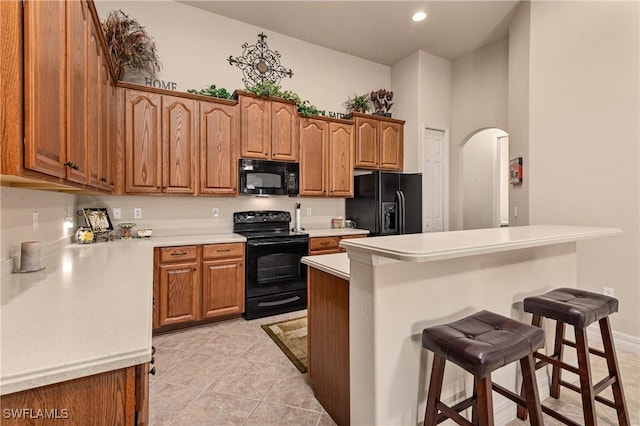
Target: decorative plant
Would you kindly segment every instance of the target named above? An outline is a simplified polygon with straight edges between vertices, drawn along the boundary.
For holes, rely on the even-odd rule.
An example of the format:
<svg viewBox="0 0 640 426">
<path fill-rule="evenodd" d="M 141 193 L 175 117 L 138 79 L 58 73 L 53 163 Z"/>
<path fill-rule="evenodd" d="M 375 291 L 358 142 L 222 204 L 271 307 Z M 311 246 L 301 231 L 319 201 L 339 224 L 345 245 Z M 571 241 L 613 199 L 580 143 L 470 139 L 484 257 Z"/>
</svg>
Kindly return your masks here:
<svg viewBox="0 0 640 426">
<path fill-rule="evenodd" d="M 392 100 L 393 98 L 393 92 L 385 89 L 380 89 L 377 91 L 371 91 L 370 98 L 374 106 L 375 110 L 374 114 L 377 115 L 386 116 L 390 117 L 392 115 L 388 112 L 393 104 Z"/>
<path fill-rule="evenodd" d="M 349 99 L 343 104 L 346 108 L 348 112 L 355 112 L 366 113 L 371 109 L 371 105 L 368 98 L 367 94 L 362 95 L 354 95 L 354 97 Z"/>
<path fill-rule="evenodd" d="M 130 17 L 121 10 L 113 10 L 102 23 L 102 27 L 108 49 L 117 71 L 119 80 L 123 76 L 126 68 L 139 71 L 151 78 L 155 77 L 157 72 L 161 70 L 162 66 L 159 60 L 155 43 L 152 37 L 148 35 L 144 27 L 136 20 Z"/>
<path fill-rule="evenodd" d="M 307 100 L 303 101 L 297 93 L 288 90 L 282 91 L 274 83 L 268 82 L 263 82 L 252 86 L 246 86 L 246 90 L 259 96 L 278 97 L 294 102 L 297 106 L 297 110 L 300 114 L 305 116 L 318 115 L 325 115 L 325 111 L 319 109 Z"/>
<path fill-rule="evenodd" d="M 231 94 L 224 88 L 217 88 L 215 84 L 213 84 L 208 87 L 200 90 L 190 89 L 187 90 L 187 93 L 202 95 L 225 99 L 231 99 Z"/>
</svg>

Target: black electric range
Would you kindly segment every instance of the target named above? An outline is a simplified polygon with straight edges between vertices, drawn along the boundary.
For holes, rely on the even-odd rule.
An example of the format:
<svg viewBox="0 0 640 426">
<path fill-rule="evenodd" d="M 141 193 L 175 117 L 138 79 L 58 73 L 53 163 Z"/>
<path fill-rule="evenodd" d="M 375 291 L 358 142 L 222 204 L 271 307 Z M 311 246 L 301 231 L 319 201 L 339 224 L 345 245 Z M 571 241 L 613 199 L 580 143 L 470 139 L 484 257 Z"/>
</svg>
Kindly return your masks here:
<svg viewBox="0 0 640 426">
<path fill-rule="evenodd" d="M 245 319 L 258 318 L 303 309 L 307 307 L 307 267 L 299 261 L 308 254 L 308 234 L 290 231 L 291 215 L 288 211 L 247 211 L 234 213 L 234 222 L 233 231 L 247 238 L 246 248 L 245 287 Z"/>
</svg>

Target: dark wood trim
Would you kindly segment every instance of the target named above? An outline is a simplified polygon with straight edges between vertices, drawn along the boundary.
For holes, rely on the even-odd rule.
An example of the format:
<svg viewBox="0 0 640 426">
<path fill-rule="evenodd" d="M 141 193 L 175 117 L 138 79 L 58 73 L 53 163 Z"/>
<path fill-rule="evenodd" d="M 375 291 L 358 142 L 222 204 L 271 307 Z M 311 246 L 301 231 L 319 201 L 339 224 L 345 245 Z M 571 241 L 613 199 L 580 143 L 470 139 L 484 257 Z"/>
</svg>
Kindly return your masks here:
<svg viewBox="0 0 640 426">
<path fill-rule="evenodd" d="M 229 99 L 224 99 L 213 97 L 169 90 L 131 83 L 127 82 L 119 81 L 115 85 L 120 88 L 140 91 L 162 95 L 178 97 L 186 99 L 190 99 L 205 102 L 215 103 L 234 106 L 238 104 L 237 100 Z"/>
<path fill-rule="evenodd" d="M 404 124 L 405 122 L 406 121 L 377 115 L 360 113 L 356 112 L 350 112 L 346 117 L 347 120 L 353 119 L 355 117 L 360 117 L 367 118 L 394 123 L 400 124 Z"/>
</svg>

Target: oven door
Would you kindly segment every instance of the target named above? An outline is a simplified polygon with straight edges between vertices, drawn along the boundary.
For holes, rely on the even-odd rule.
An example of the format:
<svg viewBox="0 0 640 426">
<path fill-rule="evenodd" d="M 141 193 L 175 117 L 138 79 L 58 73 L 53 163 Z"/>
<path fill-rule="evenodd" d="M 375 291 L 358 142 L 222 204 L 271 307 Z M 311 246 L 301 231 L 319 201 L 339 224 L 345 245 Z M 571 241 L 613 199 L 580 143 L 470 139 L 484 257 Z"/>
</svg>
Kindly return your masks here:
<svg viewBox="0 0 640 426">
<path fill-rule="evenodd" d="M 308 239 L 290 238 L 272 238 L 252 240 L 247 242 L 246 297 L 253 297 L 280 293 L 286 291 L 306 289 L 306 278 L 307 274 L 306 265 L 301 263 L 301 257 L 308 255 Z"/>
</svg>

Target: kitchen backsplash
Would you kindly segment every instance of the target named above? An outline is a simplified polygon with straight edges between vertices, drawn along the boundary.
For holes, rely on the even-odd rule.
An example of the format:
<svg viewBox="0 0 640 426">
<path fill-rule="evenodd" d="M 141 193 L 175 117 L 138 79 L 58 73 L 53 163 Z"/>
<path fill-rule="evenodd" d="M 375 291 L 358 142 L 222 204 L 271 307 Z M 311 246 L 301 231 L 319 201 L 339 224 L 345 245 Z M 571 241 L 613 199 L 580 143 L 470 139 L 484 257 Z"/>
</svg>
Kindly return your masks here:
<svg viewBox="0 0 640 426">
<path fill-rule="evenodd" d="M 233 213 L 237 211 L 254 210 L 282 210 L 292 212 L 292 228 L 295 220 L 295 203 L 301 203 L 301 226 L 306 229 L 329 228 L 333 217 L 344 216 L 344 198 L 319 198 L 275 196 L 269 197 L 240 196 L 231 198 L 219 197 L 147 196 L 95 196 L 81 195 L 79 199 L 79 208 L 99 207 L 107 208 L 115 229 L 119 223 L 132 222 L 136 224 L 136 228 L 153 228 L 153 235 L 215 233 L 232 232 L 233 220 Z M 134 211 L 137 207 L 142 209 L 142 219 L 134 219 Z M 113 208 L 121 209 L 121 219 L 114 219 Z M 218 217 L 213 217 L 212 209 L 218 209 Z M 307 215 L 309 208 L 311 214 Z"/>
<path fill-rule="evenodd" d="M 78 219 L 75 213 L 78 207 L 78 197 L 75 195 L 44 191 L 6 187 L 2 186 L 0 190 L 0 215 L 1 241 L 0 261 L 5 261 L 19 257 L 21 241 L 40 241 L 42 245 L 42 255 L 45 256 L 60 244 L 68 243 L 78 223 Z M 64 227 L 65 214 L 75 222 L 67 228 Z M 34 214 L 37 214 L 37 224 L 34 225 Z"/>
</svg>

